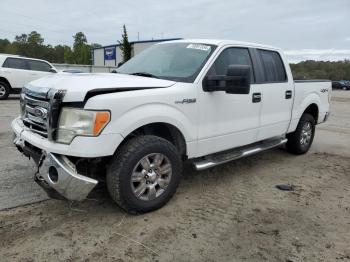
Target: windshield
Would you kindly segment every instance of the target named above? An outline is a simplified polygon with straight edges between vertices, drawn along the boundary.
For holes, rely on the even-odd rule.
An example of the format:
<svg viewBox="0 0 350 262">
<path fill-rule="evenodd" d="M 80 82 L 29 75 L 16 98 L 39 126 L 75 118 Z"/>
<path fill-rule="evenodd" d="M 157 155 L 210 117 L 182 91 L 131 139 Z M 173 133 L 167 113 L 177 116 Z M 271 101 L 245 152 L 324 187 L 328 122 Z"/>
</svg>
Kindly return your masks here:
<svg viewBox="0 0 350 262">
<path fill-rule="evenodd" d="M 118 73 L 139 75 L 184 82 L 193 82 L 197 76 L 207 60 L 215 49 L 216 47 L 212 45 L 189 43 L 166 43 L 162 44 L 154 45 L 134 57 L 120 67 L 118 69 Z"/>
</svg>

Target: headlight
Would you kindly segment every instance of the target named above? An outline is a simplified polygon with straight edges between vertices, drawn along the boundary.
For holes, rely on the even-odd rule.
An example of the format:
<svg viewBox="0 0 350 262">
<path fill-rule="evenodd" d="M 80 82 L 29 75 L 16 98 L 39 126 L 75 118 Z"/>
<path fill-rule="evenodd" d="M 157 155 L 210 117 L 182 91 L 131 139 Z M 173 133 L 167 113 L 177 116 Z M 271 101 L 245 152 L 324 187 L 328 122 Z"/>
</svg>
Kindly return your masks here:
<svg viewBox="0 0 350 262">
<path fill-rule="evenodd" d="M 57 142 L 61 143 L 68 144 L 72 141 L 75 136 L 98 136 L 106 125 L 107 125 L 110 119 L 110 113 L 107 111 L 92 111 L 79 109 L 69 108 L 63 108 L 60 115 L 57 139 Z"/>
</svg>

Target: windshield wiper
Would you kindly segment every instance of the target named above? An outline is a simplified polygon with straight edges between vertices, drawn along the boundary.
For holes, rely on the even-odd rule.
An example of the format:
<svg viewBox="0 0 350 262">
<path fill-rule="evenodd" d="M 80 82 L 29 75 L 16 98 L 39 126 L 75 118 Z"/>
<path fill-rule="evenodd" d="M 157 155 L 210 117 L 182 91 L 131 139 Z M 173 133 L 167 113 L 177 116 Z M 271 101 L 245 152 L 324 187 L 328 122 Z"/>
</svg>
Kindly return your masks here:
<svg viewBox="0 0 350 262">
<path fill-rule="evenodd" d="M 158 77 L 150 73 L 144 72 L 136 72 L 134 73 L 129 74 L 132 75 L 141 76 L 145 77 L 158 78 Z"/>
</svg>

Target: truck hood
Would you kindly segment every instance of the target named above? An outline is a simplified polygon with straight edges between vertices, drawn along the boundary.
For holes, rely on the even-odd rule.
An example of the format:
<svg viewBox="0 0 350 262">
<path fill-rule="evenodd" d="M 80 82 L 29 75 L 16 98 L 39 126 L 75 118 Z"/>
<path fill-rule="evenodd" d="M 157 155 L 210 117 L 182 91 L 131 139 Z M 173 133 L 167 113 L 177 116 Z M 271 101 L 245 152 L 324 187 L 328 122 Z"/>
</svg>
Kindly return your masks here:
<svg viewBox="0 0 350 262">
<path fill-rule="evenodd" d="M 96 73 L 88 74 L 84 73 L 78 74 L 65 74 L 57 73 L 59 74 L 52 75 L 30 82 L 25 86 L 26 92 L 33 93 L 38 96 L 46 98 L 50 89 L 63 90 L 67 91 L 62 102 L 79 102 L 84 101 L 89 92 L 89 96 L 101 93 L 106 93 L 155 88 L 163 88 L 170 87 L 176 83 L 173 81 L 165 80 L 154 78 L 137 76 L 124 74 L 102 73 Z"/>
</svg>

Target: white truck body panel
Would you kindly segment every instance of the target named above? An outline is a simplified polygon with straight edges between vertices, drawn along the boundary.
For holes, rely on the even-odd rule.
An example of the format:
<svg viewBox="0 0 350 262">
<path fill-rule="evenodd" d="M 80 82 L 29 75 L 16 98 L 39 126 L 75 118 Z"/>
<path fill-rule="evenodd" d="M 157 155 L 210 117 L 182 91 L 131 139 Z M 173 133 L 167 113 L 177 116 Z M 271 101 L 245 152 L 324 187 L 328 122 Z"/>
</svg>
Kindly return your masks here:
<svg viewBox="0 0 350 262">
<path fill-rule="evenodd" d="M 159 88 L 172 86 L 175 82 L 166 80 L 121 74 L 103 73 L 94 73 L 64 74 L 51 75 L 37 80 L 30 83 L 27 87 L 33 87 L 39 91 L 37 92 L 46 92 L 51 88 L 66 90 L 66 94 L 63 102 L 71 102 L 84 101 L 86 95 L 89 91 L 99 89 L 124 89 L 135 88 L 133 89 L 142 88 Z"/>
<path fill-rule="evenodd" d="M 289 125 L 288 133 L 292 132 L 295 130 L 301 116 L 307 107 L 312 104 L 316 104 L 319 110 L 317 124 L 324 122 L 325 114 L 330 112 L 331 87 L 331 83 L 328 81 L 298 81 L 294 83 L 295 89 L 294 101 L 290 126 Z"/>
</svg>

